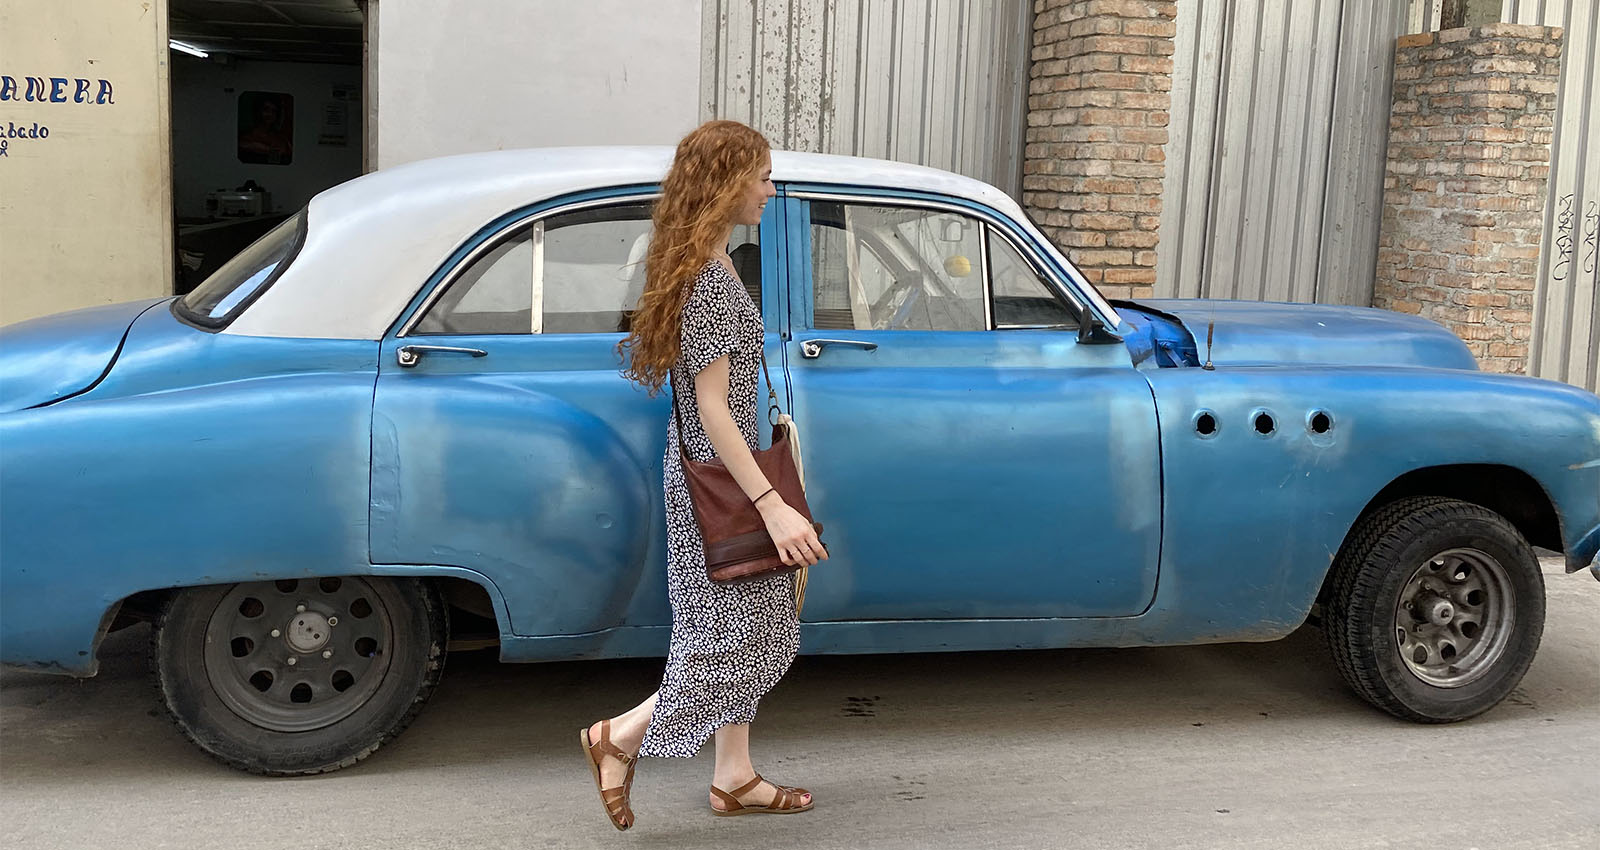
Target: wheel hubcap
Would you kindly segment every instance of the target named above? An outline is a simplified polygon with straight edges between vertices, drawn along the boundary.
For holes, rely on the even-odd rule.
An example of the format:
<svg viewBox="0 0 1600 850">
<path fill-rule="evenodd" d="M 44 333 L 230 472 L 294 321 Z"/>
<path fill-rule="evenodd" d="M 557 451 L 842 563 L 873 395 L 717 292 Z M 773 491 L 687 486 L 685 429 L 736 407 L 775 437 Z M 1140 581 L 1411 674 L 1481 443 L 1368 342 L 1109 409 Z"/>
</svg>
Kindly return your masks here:
<svg viewBox="0 0 1600 850">
<path fill-rule="evenodd" d="M 205 656 L 206 675 L 215 693 L 234 713 L 253 724 L 276 731 L 300 732 L 325 727 L 350 715 L 366 703 L 382 682 L 390 666 L 393 631 L 389 612 L 370 584 L 358 578 L 346 577 L 238 584 L 222 599 L 207 625 Z"/>
<path fill-rule="evenodd" d="M 1452 688 L 1461 687 L 1485 675 L 1503 654 L 1514 628 L 1514 594 L 1505 569 L 1496 558 L 1478 549 L 1463 548 L 1444 551 L 1422 563 L 1404 584 L 1395 610 L 1393 632 L 1400 657 L 1411 673 L 1432 686 Z"/>
</svg>

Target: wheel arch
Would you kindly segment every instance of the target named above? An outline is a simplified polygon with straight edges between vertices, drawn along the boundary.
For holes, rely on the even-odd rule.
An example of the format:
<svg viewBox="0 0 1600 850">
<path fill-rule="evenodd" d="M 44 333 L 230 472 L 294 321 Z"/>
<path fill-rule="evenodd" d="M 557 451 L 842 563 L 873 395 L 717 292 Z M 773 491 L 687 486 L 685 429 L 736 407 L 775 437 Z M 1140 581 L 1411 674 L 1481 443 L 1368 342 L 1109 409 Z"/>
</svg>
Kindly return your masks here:
<svg viewBox="0 0 1600 850">
<path fill-rule="evenodd" d="M 1502 515 L 1533 545 L 1557 551 L 1564 550 L 1560 516 L 1551 497 L 1534 477 L 1519 469 L 1504 464 L 1450 464 L 1419 468 L 1400 475 L 1377 492 L 1355 519 L 1341 544 L 1341 551 L 1350 542 L 1350 536 L 1370 514 L 1401 499 L 1420 496 L 1434 496 L 1454 499 L 1478 505 Z M 1329 589 L 1326 579 L 1318 599 L 1325 599 Z"/>
<path fill-rule="evenodd" d="M 1504 516 L 1533 545 L 1559 551 L 1563 548 L 1560 516 L 1551 497 L 1534 477 L 1519 469 L 1503 464 L 1456 464 L 1421 468 L 1401 475 L 1376 494 L 1362 512 L 1362 516 L 1396 500 L 1412 496 L 1440 496 L 1477 504 Z"/>
<path fill-rule="evenodd" d="M 506 603 L 493 582 L 481 574 L 456 568 L 397 566 L 375 568 L 365 572 L 350 572 L 338 574 L 420 579 L 432 588 L 447 607 L 492 622 L 502 637 L 510 634 Z M 95 636 L 91 656 L 97 655 L 101 643 L 106 635 L 139 623 L 153 621 L 172 594 L 208 584 L 164 587 L 137 591 L 111 603 L 106 611 L 102 626 Z M 255 579 L 260 580 L 322 578 L 317 576 L 296 573 Z M 447 629 L 453 630 L 458 627 L 458 617 L 447 617 Z M 230 585 L 238 582 L 217 582 Z"/>
</svg>

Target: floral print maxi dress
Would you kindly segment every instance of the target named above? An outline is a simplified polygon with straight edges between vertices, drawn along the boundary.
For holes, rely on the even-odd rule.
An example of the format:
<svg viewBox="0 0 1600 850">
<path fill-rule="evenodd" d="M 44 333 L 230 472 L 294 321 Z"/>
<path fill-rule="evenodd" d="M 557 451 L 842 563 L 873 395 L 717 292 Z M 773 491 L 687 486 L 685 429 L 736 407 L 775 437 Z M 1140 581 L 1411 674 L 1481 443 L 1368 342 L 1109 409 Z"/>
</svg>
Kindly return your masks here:
<svg viewBox="0 0 1600 850">
<path fill-rule="evenodd" d="M 675 417 L 669 415 L 664 480 L 667 527 L 668 593 L 673 615 L 669 654 L 657 703 L 639 754 L 648 757 L 693 757 L 718 727 L 753 721 L 759 701 L 782 677 L 798 652 L 799 632 L 791 577 L 785 576 L 734 585 L 714 585 L 707 579 L 701 538 L 685 484 L 679 453 L 679 438 L 690 458 L 704 461 L 716 455 L 703 429 L 694 391 L 694 375 L 725 354 L 730 358 L 729 408 L 748 446 L 758 448 L 758 395 L 763 328 L 759 312 L 736 277 L 714 259 L 700 270 L 680 318 L 681 354 L 671 373 L 672 391 L 686 433 L 679 435 Z"/>
</svg>

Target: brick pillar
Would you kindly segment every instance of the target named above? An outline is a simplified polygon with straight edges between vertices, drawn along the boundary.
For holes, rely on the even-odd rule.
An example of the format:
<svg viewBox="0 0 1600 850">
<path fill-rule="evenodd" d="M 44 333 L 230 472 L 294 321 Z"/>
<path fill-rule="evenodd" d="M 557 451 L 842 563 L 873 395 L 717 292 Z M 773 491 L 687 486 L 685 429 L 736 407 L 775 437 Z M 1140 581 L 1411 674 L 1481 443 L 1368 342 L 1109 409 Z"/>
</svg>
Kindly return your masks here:
<svg viewBox="0 0 1600 850">
<path fill-rule="evenodd" d="M 1404 36 L 1397 45 L 1374 306 L 1420 315 L 1441 323 L 1464 339 L 1485 370 L 1523 374 L 1526 370 L 1547 186 L 1562 37 L 1560 28 L 1497 24 Z"/>
<path fill-rule="evenodd" d="M 1109 297 L 1149 297 L 1153 291 L 1169 113 L 1176 4 L 1157 0 L 1036 0 L 1022 201 L 1050 238 L 1063 248 L 1076 266 Z"/>
</svg>

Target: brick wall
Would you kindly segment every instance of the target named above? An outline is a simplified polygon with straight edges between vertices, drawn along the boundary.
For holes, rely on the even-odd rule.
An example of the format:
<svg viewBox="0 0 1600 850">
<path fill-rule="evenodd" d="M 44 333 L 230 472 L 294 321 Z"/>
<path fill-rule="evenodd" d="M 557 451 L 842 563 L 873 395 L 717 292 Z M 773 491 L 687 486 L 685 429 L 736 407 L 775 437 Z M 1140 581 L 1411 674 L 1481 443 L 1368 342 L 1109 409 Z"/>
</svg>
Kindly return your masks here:
<svg viewBox="0 0 1600 850">
<path fill-rule="evenodd" d="M 1466 341 L 1484 370 L 1525 373 L 1545 203 L 1562 37 L 1560 28 L 1495 24 L 1405 36 L 1398 39 L 1374 302 L 1374 306 L 1420 315 L 1444 324 Z"/>
<path fill-rule="evenodd" d="M 1076 266 L 1109 297 L 1149 297 L 1153 291 L 1169 111 L 1176 4 L 1154 0 L 1036 0 L 1022 201 L 1050 238 L 1063 248 Z"/>
</svg>

